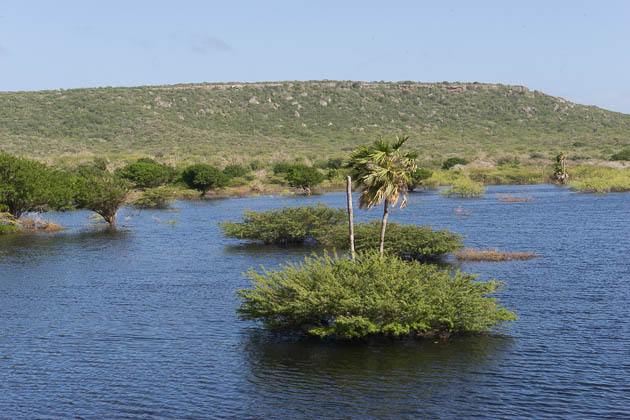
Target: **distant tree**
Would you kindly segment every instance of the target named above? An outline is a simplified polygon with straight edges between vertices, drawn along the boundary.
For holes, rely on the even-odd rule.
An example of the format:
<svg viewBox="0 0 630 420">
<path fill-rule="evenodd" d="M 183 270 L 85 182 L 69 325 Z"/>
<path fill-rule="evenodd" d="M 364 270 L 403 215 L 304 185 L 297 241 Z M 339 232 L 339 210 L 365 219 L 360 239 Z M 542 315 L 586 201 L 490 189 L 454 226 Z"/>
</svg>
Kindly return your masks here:
<svg viewBox="0 0 630 420">
<path fill-rule="evenodd" d="M 85 209 L 93 211 L 102 216 L 105 221 L 111 226 L 115 226 L 116 217 L 120 207 L 126 203 L 131 187 L 130 182 L 124 179 L 119 178 L 106 171 L 95 170 L 91 172 L 85 171 L 75 179 L 75 203 L 78 208 Z"/>
<path fill-rule="evenodd" d="M 384 201 L 384 209 L 381 226 L 379 252 L 383 255 L 387 219 L 390 205 L 396 206 L 402 195 L 402 201 L 399 208 L 404 208 L 407 201 L 408 186 L 411 182 L 412 175 L 417 169 L 417 153 L 409 152 L 403 153 L 401 148 L 410 137 L 406 136 L 400 137 L 396 136 L 395 141 L 377 140 L 373 145 L 361 147 L 353 152 L 346 166 L 352 170 L 352 177 L 362 190 L 359 200 L 360 207 L 369 209 Z"/>
<path fill-rule="evenodd" d="M 72 199 L 72 183 L 70 174 L 50 168 L 45 165 L 30 159 L 19 158 L 5 153 L 0 153 L 0 207 L 4 207 L 14 218 L 19 218 L 24 212 L 37 211 L 48 208 L 53 209 L 58 209 L 68 206 Z"/>
<path fill-rule="evenodd" d="M 285 162 L 281 162 L 276 164 L 273 166 L 273 171 L 275 175 L 287 173 L 294 165 L 290 163 Z"/>
<path fill-rule="evenodd" d="M 469 163 L 466 159 L 461 158 L 457 157 L 452 157 L 447 159 L 443 162 L 442 169 L 444 170 L 448 170 L 452 168 L 453 166 L 461 164 L 461 165 L 465 165 Z"/>
<path fill-rule="evenodd" d="M 132 182 L 136 188 L 144 189 L 149 188 L 154 188 L 165 184 L 171 181 L 174 176 L 175 170 L 169 166 L 161 164 L 151 159 L 145 158 L 141 158 L 135 162 L 127 165 L 118 172 L 119 176 Z"/>
<path fill-rule="evenodd" d="M 286 174 L 285 177 L 290 186 L 303 189 L 308 195 L 312 195 L 312 188 L 320 183 L 324 180 L 324 175 L 315 168 L 307 166 L 303 164 L 294 164 Z"/>
<path fill-rule="evenodd" d="M 194 164 L 184 169 L 182 176 L 183 181 L 191 188 L 200 191 L 202 196 L 208 191 L 212 189 L 220 188 L 226 185 L 228 178 L 221 170 L 213 166 L 205 164 Z"/>
<path fill-rule="evenodd" d="M 411 181 L 408 187 L 410 192 L 416 188 L 421 185 L 424 180 L 428 179 L 433 175 L 432 171 L 422 168 L 418 168 L 413 172 L 411 177 Z"/>
<path fill-rule="evenodd" d="M 232 164 L 233 165 L 228 165 L 223 169 L 223 173 L 229 178 L 234 178 L 243 177 L 247 175 L 250 171 L 249 168 L 246 168 L 240 165 Z"/>
</svg>

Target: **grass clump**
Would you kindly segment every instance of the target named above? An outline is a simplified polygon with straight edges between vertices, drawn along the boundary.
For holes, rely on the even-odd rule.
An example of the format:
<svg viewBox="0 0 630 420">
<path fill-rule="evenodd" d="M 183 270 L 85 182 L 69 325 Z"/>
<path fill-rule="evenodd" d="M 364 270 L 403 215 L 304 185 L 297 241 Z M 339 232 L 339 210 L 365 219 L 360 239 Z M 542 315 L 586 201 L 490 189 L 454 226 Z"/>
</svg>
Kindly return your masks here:
<svg viewBox="0 0 630 420">
<path fill-rule="evenodd" d="M 450 188 L 439 192 L 442 194 L 452 196 L 458 196 L 462 198 L 473 198 L 483 196 L 485 189 L 483 185 L 472 180 L 468 178 L 460 178 L 455 181 Z"/>
<path fill-rule="evenodd" d="M 498 200 L 502 202 L 512 203 L 529 202 L 533 202 L 535 201 L 532 197 L 514 196 L 516 195 L 506 194 L 499 194 L 498 196 Z"/>
<path fill-rule="evenodd" d="M 427 226 L 403 225 L 395 223 L 389 223 L 384 244 L 384 251 L 405 259 L 423 260 L 436 258 L 442 255 L 450 253 L 462 247 L 462 236 L 444 229 L 436 231 Z M 379 246 L 380 222 L 375 221 L 368 223 L 359 223 L 355 225 L 355 250 L 360 251 L 376 250 Z M 348 249 L 349 245 L 348 238 L 348 229 L 346 225 L 341 225 L 331 230 L 322 242 L 325 246 L 337 249 Z"/>
<path fill-rule="evenodd" d="M 302 243 L 309 240 L 316 241 L 324 236 L 329 229 L 344 222 L 347 217 L 345 211 L 341 209 L 333 209 L 323 203 L 319 203 L 315 206 L 288 207 L 262 212 L 246 210 L 242 222 L 225 222 L 219 223 L 225 236 L 238 239 L 261 241 L 267 244 L 288 244 Z"/>
<path fill-rule="evenodd" d="M 452 334 L 486 333 L 508 321 L 516 320 L 516 315 L 499 304 L 496 298 L 487 297 L 499 289 L 504 283 L 495 281 L 481 282 L 475 280 L 477 276 L 456 271 L 453 275 L 447 270 L 416 262 L 406 262 L 397 257 L 370 252 L 359 254 L 355 262 L 336 256 L 307 257 L 302 264 L 287 263 L 280 270 L 257 272 L 252 270 L 247 274 L 252 280 L 253 288 L 236 291 L 242 303 L 237 310 L 242 319 L 262 321 L 266 327 L 305 333 L 312 336 L 351 339 L 377 335 L 429 337 L 439 335 L 445 338 Z"/>
<path fill-rule="evenodd" d="M 455 259 L 469 261 L 491 261 L 495 262 L 517 260 L 526 260 L 538 257 L 538 254 L 531 252 L 510 252 L 500 251 L 496 248 L 481 250 L 466 248 L 454 252 Z"/>
</svg>

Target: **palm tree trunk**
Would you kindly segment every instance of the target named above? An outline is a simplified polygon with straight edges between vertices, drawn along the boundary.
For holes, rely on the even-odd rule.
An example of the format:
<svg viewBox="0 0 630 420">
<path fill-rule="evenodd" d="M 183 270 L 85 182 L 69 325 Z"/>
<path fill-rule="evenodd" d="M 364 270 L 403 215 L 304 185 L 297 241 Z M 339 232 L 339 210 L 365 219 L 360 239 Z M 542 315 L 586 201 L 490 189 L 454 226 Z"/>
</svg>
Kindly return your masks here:
<svg viewBox="0 0 630 420">
<path fill-rule="evenodd" d="M 349 219 L 349 234 L 350 246 L 351 258 L 353 262 L 355 259 L 354 233 L 353 218 L 353 208 L 351 190 L 351 176 L 346 176 L 347 184 L 347 204 Z"/>
<path fill-rule="evenodd" d="M 380 234 L 380 242 L 379 251 L 382 256 L 384 252 L 384 244 L 386 228 L 386 225 L 389 212 L 389 203 L 388 199 L 385 199 L 384 206 L 384 210 Z"/>
</svg>

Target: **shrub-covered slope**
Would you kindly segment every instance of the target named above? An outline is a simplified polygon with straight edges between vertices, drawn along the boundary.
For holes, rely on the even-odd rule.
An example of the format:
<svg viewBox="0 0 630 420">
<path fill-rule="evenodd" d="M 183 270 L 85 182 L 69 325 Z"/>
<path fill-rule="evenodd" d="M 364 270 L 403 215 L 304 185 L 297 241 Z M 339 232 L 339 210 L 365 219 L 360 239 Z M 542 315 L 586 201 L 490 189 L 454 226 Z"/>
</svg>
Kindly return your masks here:
<svg viewBox="0 0 630 420">
<path fill-rule="evenodd" d="M 436 156 L 480 150 L 491 152 L 495 150 L 526 153 L 564 149 L 583 149 L 582 153 L 591 154 L 598 150 L 616 150 L 630 143 L 630 116 L 570 102 L 522 87 L 471 83 L 415 83 L 411 82 L 377 83 L 342 81 L 209 84 L 82 89 L 28 92 L 0 92 L 0 147 L 6 152 L 40 157 L 88 153 L 170 155 L 219 159 L 237 154 L 257 157 L 283 153 L 313 158 L 339 155 L 382 134 L 405 133 L 411 136 L 410 145 Z"/>
</svg>

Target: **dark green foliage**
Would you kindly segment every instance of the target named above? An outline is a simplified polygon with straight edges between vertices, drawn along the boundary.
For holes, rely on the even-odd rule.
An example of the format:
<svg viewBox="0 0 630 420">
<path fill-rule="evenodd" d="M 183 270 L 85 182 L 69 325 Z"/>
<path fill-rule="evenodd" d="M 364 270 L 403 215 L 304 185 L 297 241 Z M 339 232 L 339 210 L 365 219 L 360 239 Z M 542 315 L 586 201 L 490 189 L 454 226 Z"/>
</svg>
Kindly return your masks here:
<svg viewBox="0 0 630 420">
<path fill-rule="evenodd" d="M 182 179 L 190 188 L 198 190 L 203 196 L 208 190 L 224 187 L 228 181 L 228 177 L 219 169 L 213 166 L 205 164 L 195 164 L 185 168 L 182 174 Z"/>
<path fill-rule="evenodd" d="M 463 246 L 462 236 L 444 229 L 436 231 L 426 226 L 402 225 L 395 223 L 388 223 L 384 248 L 385 252 L 407 259 L 425 260 L 434 258 L 455 251 Z M 379 249 L 380 223 L 374 220 L 370 223 L 361 223 L 355 224 L 355 249 L 358 251 Z M 330 231 L 320 242 L 327 248 L 348 249 L 348 228 L 343 224 Z"/>
<path fill-rule="evenodd" d="M 4 209 L 18 219 L 24 212 L 33 211 L 39 211 L 45 209 L 59 209 L 67 207 L 72 199 L 72 183 L 71 176 L 64 172 L 50 168 L 38 162 L 9 155 L 4 153 L 0 153 L 0 203 Z"/>
<path fill-rule="evenodd" d="M 288 173 L 289 170 L 293 168 L 294 164 L 283 162 L 279 163 L 278 163 L 273 166 L 273 172 L 275 175 Z"/>
<path fill-rule="evenodd" d="M 303 164 L 295 164 L 286 172 L 285 177 L 290 186 L 296 188 L 300 188 L 306 191 L 306 193 L 310 195 L 313 187 L 321 183 L 324 179 L 324 175 L 315 168 L 307 166 Z"/>
<path fill-rule="evenodd" d="M 621 151 L 612 155 L 610 159 L 612 161 L 626 161 L 630 160 L 630 149 L 625 149 Z"/>
<path fill-rule="evenodd" d="M 133 202 L 133 206 L 140 209 L 166 209 L 173 200 L 175 192 L 171 187 L 162 186 L 156 188 L 146 189 L 137 200 Z"/>
<path fill-rule="evenodd" d="M 328 160 L 320 161 L 315 165 L 314 166 L 318 168 L 325 169 L 330 169 L 337 170 L 342 168 L 343 164 L 343 159 L 341 158 L 329 158 Z"/>
<path fill-rule="evenodd" d="M 111 173 L 103 171 L 99 172 L 95 171 L 92 173 L 85 173 L 75 179 L 75 203 L 78 208 L 85 209 L 93 211 L 102 216 L 105 221 L 114 226 L 119 208 L 125 204 L 132 185 L 127 180 L 115 177 Z"/>
<path fill-rule="evenodd" d="M 223 169 L 223 173 L 229 178 L 244 178 L 250 172 L 249 168 L 246 168 L 240 165 L 232 164 L 233 165 L 228 165 Z"/>
<path fill-rule="evenodd" d="M 503 283 L 494 281 L 482 282 L 475 281 L 476 276 L 457 271 L 453 274 L 446 270 L 415 262 L 406 262 L 394 256 L 381 256 L 374 252 L 358 254 L 356 263 L 343 258 L 325 256 L 308 258 L 301 264 L 287 264 L 277 271 L 265 271 L 261 274 L 251 270 L 248 274 L 253 284 L 253 289 L 241 289 L 237 293 L 242 302 L 238 312 L 243 319 L 262 321 L 266 327 L 301 332 L 320 337 L 330 336 L 349 339 L 377 335 L 406 336 L 428 336 L 488 332 L 505 322 L 516 320 L 516 315 L 499 304 L 496 298 L 489 298 Z"/>
<path fill-rule="evenodd" d="M 419 167 L 412 173 L 410 185 L 409 183 L 408 187 L 410 191 L 412 191 L 417 188 L 421 186 L 424 180 L 428 179 L 432 176 L 433 172 L 429 170 Z"/>
<path fill-rule="evenodd" d="M 442 165 L 442 169 L 444 170 L 448 170 L 452 168 L 453 166 L 458 165 L 465 165 L 469 163 L 466 159 L 461 158 L 457 157 L 452 157 L 445 160 Z"/>
<path fill-rule="evenodd" d="M 254 160 L 249 163 L 249 168 L 254 171 L 258 170 L 263 168 L 265 166 L 258 160 Z"/>
<path fill-rule="evenodd" d="M 331 228 L 344 222 L 347 217 L 344 209 L 333 209 L 319 202 L 316 206 L 289 207 L 261 212 L 245 210 L 243 222 L 221 222 L 222 233 L 227 237 L 259 241 L 269 244 L 301 243 L 310 240 L 320 240 Z"/>
<path fill-rule="evenodd" d="M 151 159 L 145 158 L 141 158 L 135 162 L 127 165 L 118 172 L 119 176 L 132 182 L 136 188 L 144 189 L 147 188 L 154 188 L 169 183 L 175 177 L 175 169 L 165 165 L 163 165 Z"/>
</svg>

